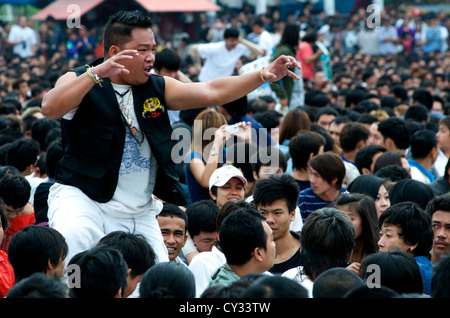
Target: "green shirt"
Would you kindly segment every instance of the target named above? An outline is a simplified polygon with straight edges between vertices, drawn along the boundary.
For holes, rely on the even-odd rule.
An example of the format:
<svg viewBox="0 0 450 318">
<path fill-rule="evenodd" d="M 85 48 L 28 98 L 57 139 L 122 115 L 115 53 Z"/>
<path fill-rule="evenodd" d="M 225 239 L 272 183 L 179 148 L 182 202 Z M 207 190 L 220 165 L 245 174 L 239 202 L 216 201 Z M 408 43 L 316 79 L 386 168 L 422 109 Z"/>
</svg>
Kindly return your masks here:
<svg viewBox="0 0 450 318">
<path fill-rule="evenodd" d="M 240 280 L 240 278 L 226 262 L 225 264 L 219 267 L 216 271 L 211 277 L 207 288 L 218 285 L 224 287 L 228 286 L 235 282 L 236 281 Z"/>
</svg>

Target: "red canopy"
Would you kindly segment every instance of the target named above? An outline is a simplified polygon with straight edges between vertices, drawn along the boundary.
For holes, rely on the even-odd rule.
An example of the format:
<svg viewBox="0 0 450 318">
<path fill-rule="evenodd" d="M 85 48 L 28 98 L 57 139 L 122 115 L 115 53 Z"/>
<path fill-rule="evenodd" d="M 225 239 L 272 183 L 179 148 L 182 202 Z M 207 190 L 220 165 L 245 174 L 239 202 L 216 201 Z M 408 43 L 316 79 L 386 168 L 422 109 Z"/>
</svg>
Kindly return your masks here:
<svg viewBox="0 0 450 318">
<path fill-rule="evenodd" d="M 52 16 L 57 20 L 66 20 L 70 17 L 74 19 L 77 12 L 74 6 L 78 6 L 79 10 L 80 16 L 84 15 L 85 13 L 94 8 L 105 0 L 77 0 L 75 4 L 73 0 L 58 0 L 53 2 L 31 17 L 34 20 L 45 20 L 48 16 Z"/>
<path fill-rule="evenodd" d="M 208 0 L 136 0 L 143 8 L 150 12 L 188 12 L 217 11 L 222 8 Z M 49 15 L 53 16 L 56 20 L 67 20 L 69 17 L 74 18 L 75 13 L 73 6 L 78 6 L 80 15 L 81 16 L 101 3 L 108 0 L 77 0 L 76 2 L 73 0 L 57 0 L 48 5 L 36 14 L 32 16 L 32 20 L 45 20 Z"/>
<path fill-rule="evenodd" d="M 150 12 L 193 12 L 212 11 L 216 11 L 220 10 L 220 7 L 208 0 L 135 0 L 143 7 Z"/>
</svg>

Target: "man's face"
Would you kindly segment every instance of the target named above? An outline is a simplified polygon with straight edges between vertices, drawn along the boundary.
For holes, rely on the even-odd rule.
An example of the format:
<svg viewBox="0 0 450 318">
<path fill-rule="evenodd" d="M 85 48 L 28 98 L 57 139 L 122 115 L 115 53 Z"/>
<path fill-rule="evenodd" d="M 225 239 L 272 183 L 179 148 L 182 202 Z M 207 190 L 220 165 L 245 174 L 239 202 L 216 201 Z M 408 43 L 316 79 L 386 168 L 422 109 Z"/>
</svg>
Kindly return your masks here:
<svg viewBox="0 0 450 318">
<path fill-rule="evenodd" d="M 157 219 L 163 238 L 164 243 L 168 251 L 169 260 L 173 261 L 179 254 L 186 241 L 187 237 L 185 230 L 186 225 L 184 220 L 178 217 L 170 216 L 158 216 Z"/>
<path fill-rule="evenodd" d="M 322 198 L 324 196 L 328 193 L 334 191 L 336 191 L 336 187 L 332 184 L 329 183 L 324 179 L 321 176 L 317 171 L 310 167 L 310 179 L 311 187 L 314 193 L 318 196 Z"/>
<path fill-rule="evenodd" d="M 264 205 L 258 205 L 258 210 L 262 215 L 266 217 L 266 222 L 270 227 L 273 233 L 273 239 L 276 241 L 286 235 L 289 235 L 291 218 L 292 220 L 295 216 L 295 211 L 289 211 L 286 200 L 284 199 L 279 199 L 270 204 Z"/>
<path fill-rule="evenodd" d="M 208 232 L 200 231 L 200 233 L 192 238 L 193 241 L 198 251 L 201 252 L 211 251 L 214 245 L 216 245 L 218 241 L 218 236 L 216 231 L 214 232 Z"/>
<path fill-rule="evenodd" d="M 241 181 L 237 178 L 232 178 L 223 186 L 217 188 L 217 196 L 212 195 L 213 199 L 215 199 L 217 205 L 221 208 L 228 201 L 238 201 L 244 199 L 245 193 L 244 187 Z"/>
<path fill-rule="evenodd" d="M 27 83 L 25 82 L 24 82 L 19 85 L 19 91 L 20 95 L 24 96 L 28 96 L 27 95 L 29 88 Z"/>
<path fill-rule="evenodd" d="M 120 75 L 120 83 L 116 83 L 119 84 L 138 85 L 146 83 L 151 74 L 151 69 L 153 68 L 153 64 L 155 60 L 156 46 L 154 35 L 151 29 L 143 28 L 134 28 L 131 35 L 131 40 L 123 45 L 122 50 L 131 49 L 138 51 L 138 55 L 134 56 L 132 60 L 125 60 L 121 62 L 129 72 L 129 74 Z"/>
<path fill-rule="evenodd" d="M 383 224 L 381 228 L 380 234 L 380 238 L 378 242 L 379 250 L 380 252 L 384 252 L 393 250 L 398 249 L 406 252 L 409 248 L 414 249 L 412 248 L 416 246 L 411 246 L 405 243 L 405 242 L 401 236 L 402 229 L 394 225 L 387 224 Z"/>
<path fill-rule="evenodd" d="M 335 119 L 336 116 L 335 115 L 323 114 L 318 118 L 317 123 L 317 124 L 324 128 L 327 132 L 329 129 L 329 127 L 332 120 Z"/>
<path fill-rule="evenodd" d="M 439 148 L 443 150 L 444 151 L 446 151 L 450 149 L 450 129 L 445 125 L 439 125 L 439 129 L 437 133 L 436 132 L 436 136 L 438 143 Z"/>
<path fill-rule="evenodd" d="M 225 39 L 224 38 L 226 48 L 229 52 L 230 51 L 235 48 L 238 44 L 239 43 L 239 39 L 237 38 L 230 37 Z"/>
<path fill-rule="evenodd" d="M 380 97 L 385 97 L 389 96 L 389 86 L 387 85 L 382 85 L 384 86 L 377 87 L 378 93 Z"/>
<path fill-rule="evenodd" d="M 345 125 L 345 123 L 338 124 L 333 122 L 329 125 L 329 129 L 327 129 L 328 132 L 334 141 L 337 145 L 340 145 L 340 134 L 342 130 Z"/>
<path fill-rule="evenodd" d="M 450 253 L 450 212 L 448 211 L 437 210 L 437 211 L 433 213 L 431 222 L 434 233 L 433 244 L 432 249 L 435 254 L 440 255 L 445 255 Z"/>
<path fill-rule="evenodd" d="M 270 227 L 266 221 L 262 221 L 262 222 L 266 236 L 266 249 L 264 250 L 261 249 L 261 253 L 263 253 L 263 261 L 261 265 L 261 273 L 265 272 L 273 266 L 276 254 L 276 251 L 274 239 L 272 231 Z"/>
<path fill-rule="evenodd" d="M 372 123 L 369 129 L 370 133 L 367 142 L 368 145 L 380 145 L 382 141 L 382 137 L 380 132 L 378 130 L 378 126 L 376 123 Z"/>
<path fill-rule="evenodd" d="M 16 217 L 22 212 L 23 212 L 25 207 L 20 208 L 16 209 L 15 210 L 12 206 L 5 204 L 4 205 L 5 214 L 8 220 L 9 221 L 13 220 Z"/>
<path fill-rule="evenodd" d="M 270 177 L 272 175 L 276 175 L 284 173 L 283 169 L 281 167 L 277 166 L 261 166 L 258 175 L 254 174 L 255 175 L 255 179 L 266 179 Z"/>
</svg>

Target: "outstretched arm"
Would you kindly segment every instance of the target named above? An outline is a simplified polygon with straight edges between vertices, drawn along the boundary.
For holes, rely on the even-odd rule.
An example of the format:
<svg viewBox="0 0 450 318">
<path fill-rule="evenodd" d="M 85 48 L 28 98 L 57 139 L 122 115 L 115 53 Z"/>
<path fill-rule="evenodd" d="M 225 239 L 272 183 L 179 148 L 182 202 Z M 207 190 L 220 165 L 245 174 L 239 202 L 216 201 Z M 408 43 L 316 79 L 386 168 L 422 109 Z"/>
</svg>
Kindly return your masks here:
<svg viewBox="0 0 450 318">
<path fill-rule="evenodd" d="M 165 97 L 168 109 L 178 110 L 211 106 L 220 105 L 230 102 L 248 94 L 260 86 L 265 82 L 272 82 L 277 81 L 286 76 L 290 76 L 296 80 L 300 79 L 297 75 L 288 69 L 294 67 L 301 68 L 300 64 L 294 57 L 282 55 L 262 70 L 247 74 L 236 76 L 221 77 L 211 81 L 198 83 L 182 83 L 165 76 L 166 85 L 165 92 Z"/>
<path fill-rule="evenodd" d="M 74 72 L 68 72 L 59 78 L 54 87 L 44 97 L 42 103 L 42 110 L 44 115 L 51 119 L 58 119 L 79 105 L 84 97 L 95 84 L 86 72 L 78 77 Z M 114 56 L 109 58 L 102 63 L 93 68 L 95 74 L 102 78 L 108 78 L 116 75 L 130 73 L 120 62 L 126 60 L 132 59 L 138 52 L 134 50 L 124 50 Z"/>
</svg>

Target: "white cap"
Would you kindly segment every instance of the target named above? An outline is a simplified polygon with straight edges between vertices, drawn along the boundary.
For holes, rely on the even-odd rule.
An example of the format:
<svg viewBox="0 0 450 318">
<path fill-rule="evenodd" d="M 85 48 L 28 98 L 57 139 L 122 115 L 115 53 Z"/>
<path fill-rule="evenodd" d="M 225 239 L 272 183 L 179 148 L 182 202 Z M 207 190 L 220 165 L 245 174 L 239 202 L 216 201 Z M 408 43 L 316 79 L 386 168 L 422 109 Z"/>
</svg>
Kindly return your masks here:
<svg viewBox="0 0 450 318">
<path fill-rule="evenodd" d="M 210 190 L 213 186 L 220 187 L 224 185 L 232 178 L 239 178 L 245 187 L 247 185 L 247 181 L 240 170 L 234 166 L 232 165 L 225 165 L 215 170 L 211 176 L 209 180 L 209 188 Z"/>
</svg>

